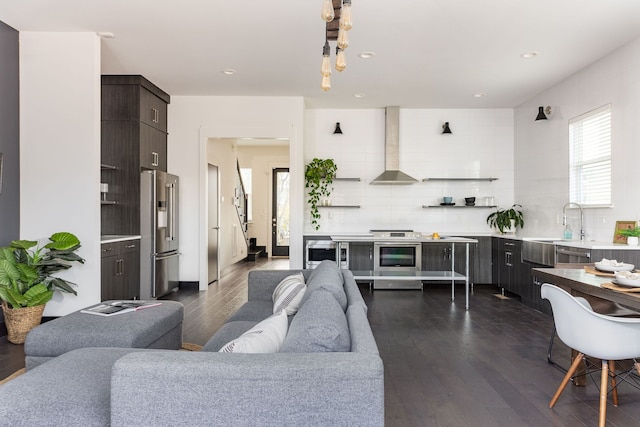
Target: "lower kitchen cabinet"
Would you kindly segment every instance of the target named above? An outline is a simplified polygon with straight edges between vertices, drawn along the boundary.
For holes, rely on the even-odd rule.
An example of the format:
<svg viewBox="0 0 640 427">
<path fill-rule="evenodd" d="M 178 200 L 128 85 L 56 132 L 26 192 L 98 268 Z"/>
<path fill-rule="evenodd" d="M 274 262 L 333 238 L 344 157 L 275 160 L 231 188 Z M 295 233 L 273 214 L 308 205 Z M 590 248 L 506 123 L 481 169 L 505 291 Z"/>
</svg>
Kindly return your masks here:
<svg viewBox="0 0 640 427">
<path fill-rule="evenodd" d="M 123 242 L 103 243 L 101 247 L 101 300 L 124 299 L 122 300 L 139 299 L 140 269 L 140 240 L 128 240 Z"/>
<path fill-rule="evenodd" d="M 374 269 L 373 250 L 373 243 L 369 242 L 349 242 L 349 269 L 352 271 L 368 271 Z"/>
<path fill-rule="evenodd" d="M 524 282 L 523 267 L 521 257 L 522 244 L 521 240 L 505 238 L 493 238 L 493 245 L 492 252 L 494 256 L 493 261 L 494 269 L 494 273 L 497 273 L 497 278 L 494 274 L 493 280 L 498 286 L 512 293 L 522 296 L 523 292 L 528 288 Z"/>
</svg>

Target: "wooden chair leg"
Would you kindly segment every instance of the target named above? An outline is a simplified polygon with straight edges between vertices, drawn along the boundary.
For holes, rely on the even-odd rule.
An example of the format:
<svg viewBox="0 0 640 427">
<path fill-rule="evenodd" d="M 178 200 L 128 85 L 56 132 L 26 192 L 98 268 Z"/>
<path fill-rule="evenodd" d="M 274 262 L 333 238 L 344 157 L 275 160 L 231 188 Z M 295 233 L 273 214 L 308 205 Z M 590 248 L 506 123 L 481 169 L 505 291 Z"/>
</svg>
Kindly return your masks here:
<svg viewBox="0 0 640 427">
<path fill-rule="evenodd" d="M 617 386 L 615 368 L 615 361 L 609 361 L 609 373 L 611 378 L 612 396 L 613 404 L 616 408 L 618 405 L 618 399 Z"/>
<path fill-rule="evenodd" d="M 606 421 L 606 412 L 607 396 L 607 392 L 609 372 L 608 362 L 606 360 L 602 360 L 601 382 L 600 395 L 600 406 L 599 423 L 599 427 L 605 427 Z"/>
<path fill-rule="evenodd" d="M 557 390 L 550 403 L 549 404 L 549 408 L 553 407 L 564 390 L 572 376 L 575 372 L 580 364 L 583 358 L 584 354 L 582 353 L 578 353 L 573 362 L 562 381 Z"/>
</svg>

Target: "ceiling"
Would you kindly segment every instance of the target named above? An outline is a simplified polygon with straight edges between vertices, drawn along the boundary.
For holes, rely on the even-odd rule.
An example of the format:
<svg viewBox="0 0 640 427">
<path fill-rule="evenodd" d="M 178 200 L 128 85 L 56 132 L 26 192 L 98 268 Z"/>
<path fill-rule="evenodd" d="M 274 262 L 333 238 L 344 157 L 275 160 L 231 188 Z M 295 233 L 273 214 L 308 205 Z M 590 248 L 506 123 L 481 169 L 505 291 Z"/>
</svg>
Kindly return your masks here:
<svg viewBox="0 0 640 427">
<path fill-rule="evenodd" d="M 347 70 L 332 73 L 332 90 L 324 93 L 320 88 L 320 65 L 326 25 L 320 18 L 321 0 L 183 0 L 177 1 L 141 0 L 1 0 L 0 20 L 20 31 L 111 32 L 115 37 L 101 40 L 102 72 L 106 74 L 142 74 L 171 95 L 260 96 L 302 96 L 307 108 L 380 108 L 391 104 L 407 108 L 510 108 L 518 105 L 640 35 L 640 0 L 352 0 L 354 28 L 349 32 L 350 45 L 347 51 Z M 371 59 L 361 59 L 356 55 L 365 51 L 376 52 Z M 229 77 L 220 71 L 229 67 L 238 73 Z M 538 52 L 534 58 L 521 59 L 524 52 Z M 486 93 L 484 97 L 473 97 L 477 93 Z M 336 58 L 332 42 L 332 61 Z M 357 93 L 365 94 L 362 98 L 353 97 Z"/>
</svg>

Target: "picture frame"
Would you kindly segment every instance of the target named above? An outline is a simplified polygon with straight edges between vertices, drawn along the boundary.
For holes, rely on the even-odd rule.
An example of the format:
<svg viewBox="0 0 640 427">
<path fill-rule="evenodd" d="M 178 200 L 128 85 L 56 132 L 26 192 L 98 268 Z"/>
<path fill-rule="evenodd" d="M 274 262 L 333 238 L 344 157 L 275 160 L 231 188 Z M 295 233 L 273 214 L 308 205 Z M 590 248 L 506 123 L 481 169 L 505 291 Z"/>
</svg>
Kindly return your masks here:
<svg viewBox="0 0 640 427">
<path fill-rule="evenodd" d="M 617 243 L 626 244 L 627 242 L 627 237 L 619 234 L 621 230 L 632 229 L 636 227 L 636 221 L 616 221 L 615 229 L 614 232 L 613 243 Z"/>
</svg>

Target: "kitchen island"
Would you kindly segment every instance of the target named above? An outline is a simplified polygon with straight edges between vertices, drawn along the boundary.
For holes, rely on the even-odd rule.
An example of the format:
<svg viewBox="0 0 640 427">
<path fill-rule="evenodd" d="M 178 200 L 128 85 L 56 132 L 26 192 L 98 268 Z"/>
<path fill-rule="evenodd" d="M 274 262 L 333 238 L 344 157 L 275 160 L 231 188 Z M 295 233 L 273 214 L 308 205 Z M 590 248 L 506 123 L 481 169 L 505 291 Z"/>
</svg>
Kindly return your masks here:
<svg viewBox="0 0 640 427">
<path fill-rule="evenodd" d="M 455 283 L 465 281 L 465 309 L 469 307 L 470 250 L 469 245 L 479 242 L 475 239 L 449 236 L 434 238 L 414 233 L 383 232 L 379 233 L 372 232 L 367 234 L 331 235 L 331 240 L 337 243 L 339 248 L 348 247 L 351 252 L 349 267 L 358 281 L 368 281 L 372 289 L 424 289 L 425 282 L 451 281 L 451 299 L 455 301 Z M 464 264 L 456 263 L 456 246 L 464 248 Z M 356 250 L 363 253 L 356 254 Z"/>
</svg>

